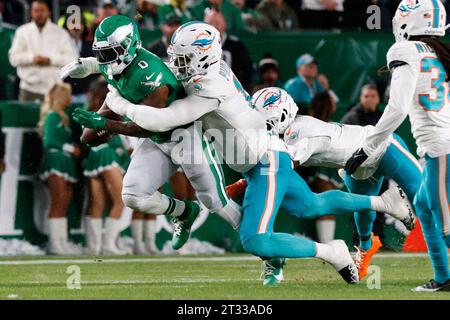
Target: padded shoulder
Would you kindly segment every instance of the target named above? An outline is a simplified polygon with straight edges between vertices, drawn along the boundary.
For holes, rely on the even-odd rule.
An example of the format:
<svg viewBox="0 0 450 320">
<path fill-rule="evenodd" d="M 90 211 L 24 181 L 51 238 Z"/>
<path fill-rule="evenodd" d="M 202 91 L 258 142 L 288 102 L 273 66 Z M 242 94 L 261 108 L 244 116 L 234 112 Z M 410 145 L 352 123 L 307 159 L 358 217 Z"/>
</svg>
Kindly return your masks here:
<svg viewBox="0 0 450 320">
<path fill-rule="evenodd" d="M 417 62 L 420 58 L 419 53 L 430 48 L 424 44 L 420 42 L 412 41 L 401 41 L 393 44 L 387 53 L 387 65 L 390 71 L 394 68 L 402 65 L 411 64 Z"/>
</svg>

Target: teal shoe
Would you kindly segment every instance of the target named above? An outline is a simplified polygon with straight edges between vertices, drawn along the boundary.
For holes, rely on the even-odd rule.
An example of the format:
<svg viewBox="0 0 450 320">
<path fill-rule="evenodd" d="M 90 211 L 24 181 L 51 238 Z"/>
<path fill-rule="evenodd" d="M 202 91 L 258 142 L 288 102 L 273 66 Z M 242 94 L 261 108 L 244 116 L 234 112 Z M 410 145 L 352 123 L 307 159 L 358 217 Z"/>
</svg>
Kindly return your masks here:
<svg viewBox="0 0 450 320">
<path fill-rule="evenodd" d="M 185 210 L 182 215 L 183 216 L 187 214 L 186 218 L 182 220 L 178 217 L 174 217 L 172 220 L 174 231 L 172 239 L 172 249 L 176 250 L 180 249 L 187 241 L 189 239 L 191 228 L 194 222 L 198 216 L 200 212 L 200 206 L 196 202 L 190 201 L 184 201 L 186 206 L 185 205 Z"/>
</svg>

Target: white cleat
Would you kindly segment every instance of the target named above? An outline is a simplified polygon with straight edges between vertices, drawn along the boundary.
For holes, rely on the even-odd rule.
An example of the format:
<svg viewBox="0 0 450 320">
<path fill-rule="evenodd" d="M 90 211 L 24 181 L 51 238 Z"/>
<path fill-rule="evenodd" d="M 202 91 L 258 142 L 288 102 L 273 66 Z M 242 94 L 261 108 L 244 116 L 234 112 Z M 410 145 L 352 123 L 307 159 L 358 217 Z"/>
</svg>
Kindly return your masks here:
<svg viewBox="0 0 450 320">
<path fill-rule="evenodd" d="M 355 284 L 359 283 L 359 279 L 358 272 L 357 268 L 351 255 L 346 244 L 344 240 L 334 240 L 326 244 L 332 247 L 332 254 L 325 261 L 334 267 L 345 281 L 350 284 Z"/>
<path fill-rule="evenodd" d="M 412 206 L 408 200 L 406 195 L 402 189 L 398 186 L 389 189 L 382 194 L 381 197 L 385 205 L 386 209 L 386 213 L 395 218 L 401 221 L 410 232 L 414 227 L 414 212 Z"/>
</svg>

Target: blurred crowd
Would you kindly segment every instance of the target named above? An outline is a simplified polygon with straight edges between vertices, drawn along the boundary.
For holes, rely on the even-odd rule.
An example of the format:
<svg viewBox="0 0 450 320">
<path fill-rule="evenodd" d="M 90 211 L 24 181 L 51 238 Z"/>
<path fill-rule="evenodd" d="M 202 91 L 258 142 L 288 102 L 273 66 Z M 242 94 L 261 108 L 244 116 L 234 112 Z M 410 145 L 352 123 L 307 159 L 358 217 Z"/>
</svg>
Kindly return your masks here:
<svg viewBox="0 0 450 320">
<path fill-rule="evenodd" d="M 135 0 L 100 0 L 96 1 L 78 0 L 60 0 L 57 8 L 52 8 L 62 15 L 70 5 L 77 5 L 81 7 L 88 27 L 92 27 L 107 15 L 120 13 L 132 16 L 139 12 L 142 17 L 139 27 L 151 30 L 157 30 L 166 19 L 167 15 L 175 15 L 181 19 L 183 23 L 192 20 L 202 21 L 210 9 L 222 12 L 227 24 L 227 29 L 232 31 L 245 29 L 253 32 L 264 31 L 292 31 L 302 29 L 359 29 L 366 30 L 367 8 L 372 5 L 377 5 L 381 10 L 381 29 L 391 29 L 391 20 L 400 0 Z M 27 22 L 28 16 L 28 8 L 33 0 L 0 0 L 0 17 L 2 21 L 15 25 L 21 25 Z M 446 7 L 450 5 L 450 1 L 442 0 Z"/>
<path fill-rule="evenodd" d="M 117 136 L 108 143 L 89 148 L 79 143 L 81 129 L 69 119 L 70 107 L 75 103 L 82 104 L 92 111 L 99 110 L 108 91 L 106 82 L 97 76 L 61 82 L 59 68 L 79 57 L 92 57 L 93 31 L 104 18 L 119 13 L 129 14 L 138 12 L 140 28 L 161 31 L 161 38 L 150 44 L 147 49 L 167 61 L 167 47 L 174 32 L 182 24 L 192 19 L 205 21 L 218 28 L 223 40 L 223 58 L 230 66 L 249 94 L 270 86 L 283 87 L 299 106 L 299 114 L 308 114 L 324 121 L 331 121 L 339 98 L 332 89 L 326 75 L 319 71 L 319 62 L 309 53 L 300 54 L 296 62 L 296 75 L 284 83 L 280 81 L 279 62 L 269 55 L 257 62 L 253 61 L 248 49 L 230 30 L 247 29 L 251 31 L 297 30 L 307 28 L 320 29 L 361 27 L 357 19 L 370 3 L 378 4 L 388 12 L 397 6 L 397 0 L 241 0 L 144 0 L 133 2 L 110 0 L 99 0 L 96 7 L 92 7 L 92 1 L 60 1 L 62 13 L 69 4 L 79 4 L 84 10 L 79 24 L 70 23 L 69 18 L 63 15 L 54 22 L 52 8 L 47 1 L 0 0 L 1 19 L 5 22 L 18 25 L 9 53 L 9 62 L 16 68 L 19 81 L 18 101 L 40 102 L 42 106 L 39 126 L 44 150 L 40 176 L 48 185 L 52 199 L 49 214 L 49 252 L 55 254 L 78 254 L 83 250 L 69 241 L 67 235 L 67 213 L 75 185 L 81 183 L 89 193 L 85 224 L 88 253 L 124 254 L 117 241 L 120 230 L 120 220 L 124 207 L 121 198 L 122 179 L 135 141 Z M 369 83 L 362 87 L 359 103 L 349 109 L 341 122 L 362 125 L 375 124 L 381 116 L 379 106 L 383 94 L 375 84 Z M 135 244 L 133 251 L 138 254 L 155 253 L 155 216 L 134 212 L 131 227 Z M 314 192 L 343 188 L 336 171 L 321 168 L 299 172 L 309 183 Z M 333 239 L 335 225 L 333 217 L 317 220 L 318 241 L 327 242 Z M 174 192 L 179 198 L 190 199 L 196 195 L 183 177 L 175 175 L 172 179 Z M 3 159 L 4 149 L 0 143 L 0 157 Z M 104 223 L 102 217 L 106 209 L 108 213 Z M 4 170 L 4 161 L 0 162 L 0 170 Z"/>
</svg>

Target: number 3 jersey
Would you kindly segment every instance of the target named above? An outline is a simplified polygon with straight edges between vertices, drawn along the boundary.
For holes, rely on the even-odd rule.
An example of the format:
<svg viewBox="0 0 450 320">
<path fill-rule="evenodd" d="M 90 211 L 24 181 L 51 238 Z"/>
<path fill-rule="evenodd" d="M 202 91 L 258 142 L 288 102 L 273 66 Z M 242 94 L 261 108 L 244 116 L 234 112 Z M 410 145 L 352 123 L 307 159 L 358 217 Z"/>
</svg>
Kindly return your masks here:
<svg viewBox="0 0 450 320">
<path fill-rule="evenodd" d="M 442 155 L 450 153 L 450 96 L 448 79 L 444 68 L 431 47 L 422 42 L 416 41 L 402 41 L 394 44 L 387 53 L 387 61 L 389 69 L 393 69 L 408 64 L 412 70 L 412 77 L 407 81 L 401 80 L 407 86 L 415 86 L 415 90 L 407 111 L 410 119 L 412 132 L 418 146 L 417 153 L 422 157 L 426 154 L 431 157 L 438 157 Z M 394 100 L 399 99 L 394 94 L 401 95 L 402 91 L 392 92 L 390 99 Z M 396 81 L 394 72 L 392 81 Z"/>
</svg>

